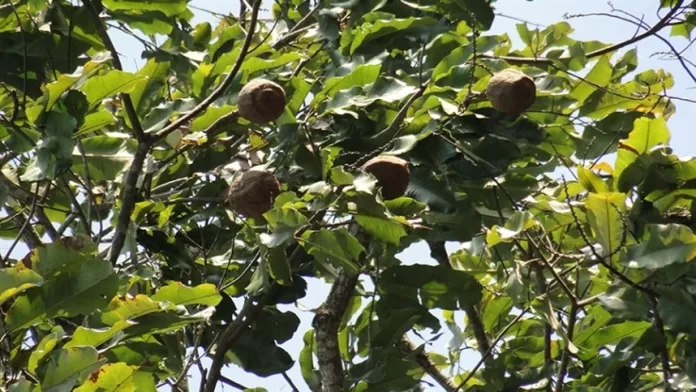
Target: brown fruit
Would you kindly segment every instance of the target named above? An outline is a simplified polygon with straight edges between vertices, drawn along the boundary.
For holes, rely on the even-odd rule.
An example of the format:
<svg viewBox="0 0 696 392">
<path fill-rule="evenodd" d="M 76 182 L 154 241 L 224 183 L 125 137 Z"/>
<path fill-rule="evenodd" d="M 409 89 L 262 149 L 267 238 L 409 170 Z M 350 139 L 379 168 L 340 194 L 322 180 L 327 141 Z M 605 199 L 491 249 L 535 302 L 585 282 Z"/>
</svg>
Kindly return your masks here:
<svg viewBox="0 0 696 392">
<path fill-rule="evenodd" d="M 268 123 L 277 119 L 282 115 L 286 102 L 285 92 L 281 86 L 269 80 L 259 78 L 248 82 L 240 91 L 238 97 L 238 109 L 240 116 L 253 123 L 262 124 Z"/>
<path fill-rule="evenodd" d="M 281 188 L 280 184 L 274 175 L 266 171 L 251 170 L 246 172 L 235 180 L 229 188 L 227 194 L 227 202 L 232 209 L 236 212 L 247 217 L 257 219 L 261 218 L 263 214 L 271 209 L 275 198 L 281 192 Z"/>
<path fill-rule="evenodd" d="M 368 161 L 362 166 L 362 170 L 371 174 L 378 180 L 378 184 L 382 189 L 382 195 L 385 200 L 395 199 L 404 195 L 408 186 L 410 179 L 410 171 L 408 166 L 408 162 L 400 158 L 392 156 L 378 156 Z"/>
<path fill-rule="evenodd" d="M 534 104 L 536 96 L 536 87 L 534 81 L 528 76 L 522 72 L 516 69 L 509 68 L 495 74 L 490 80 L 487 89 L 486 94 L 492 105 L 497 111 L 516 116 L 525 111 Z"/>
</svg>

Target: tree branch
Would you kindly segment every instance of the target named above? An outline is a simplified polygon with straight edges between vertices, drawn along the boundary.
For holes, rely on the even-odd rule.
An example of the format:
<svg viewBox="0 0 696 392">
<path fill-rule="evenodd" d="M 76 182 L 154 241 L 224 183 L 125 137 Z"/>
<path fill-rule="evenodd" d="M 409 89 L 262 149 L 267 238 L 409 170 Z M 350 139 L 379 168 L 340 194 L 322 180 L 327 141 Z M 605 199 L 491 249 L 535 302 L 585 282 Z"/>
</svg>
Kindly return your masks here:
<svg viewBox="0 0 696 392">
<path fill-rule="evenodd" d="M 404 335 L 399 343 L 399 345 L 407 355 L 413 355 L 417 364 L 431 377 L 447 392 L 453 392 L 456 390 L 456 386 L 448 377 L 444 375 L 430 359 L 424 351 L 422 347 L 416 347 L 415 344 L 410 341 L 406 335 Z"/>
<path fill-rule="evenodd" d="M 225 353 L 231 348 L 242 333 L 253 321 L 259 310 L 268 304 L 280 287 L 277 283 L 273 283 L 269 290 L 262 294 L 254 304 L 254 298 L 248 298 L 245 302 L 237 318 L 231 323 L 225 329 L 217 340 L 217 346 L 210 369 L 207 374 L 207 379 L 203 379 L 201 391 L 206 392 L 214 392 L 225 359 Z M 290 256 L 288 262 L 291 267 L 297 264 L 302 254 L 302 247 L 298 244 Z M 326 209 L 316 213 L 310 220 L 312 228 L 322 220 L 326 213 Z M 298 231 L 295 236 L 300 236 L 305 230 L 310 229 L 309 225 Z M 223 286 L 220 290 L 225 290 Z"/>
<path fill-rule="evenodd" d="M 464 310 L 467 316 L 469 324 L 474 332 L 474 336 L 477 342 L 478 350 L 482 355 L 488 351 L 489 351 L 490 345 L 482 322 L 475 306 L 465 306 Z M 439 265 L 447 268 L 451 268 L 449 261 L 449 257 L 446 251 L 444 242 L 438 242 L 428 241 L 431 253 L 430 252 L 431 257 L 437 261 Z"/>
<path fill-rule="evenodd" d="M 654 35 L 669 24 L 672 18 L 683 4 L 684 0 L 678 0 L 666 15 L 651 28 L 641 34 L 636 35 L 631 38 L 609 46 L 591 52 L 586 55 L 587 59 L 598 57 L 615 51 Z M 549 65 L 556 61 L 566 61 L 572 59 L 572 56 L 565 56 L 557 59 L 553 59 L 542 57 L 534 58 L 526 57 L 504 56 L 498 56 L 479 54 L 479 58 L 503 60 L 514 65 L 537 65 L 535 66 Z"/>
<path fill-rule="evenodd" d="M 140 142 L 132 162 L 126 178 L 121 202 L 121 206 L 114 235 L 109 253 L 109 259 L 113 265 L 115 265 L 125 243 L 126 235 L 131 219 L 131 215 L 134 208 L 137 190 L 137 182 L 150 149 L 150 144 L 145 142 Z"/>
<path fill-rule="evenodd" d="M 484 353 L 479 361 L 457 387 L 454 391 L 455 392 L 459 391 L 475 374 L 476 372 L 483 364 L 491 354 L 494 348 L 513 326 L 522 319 L 522 318 L 529 310 L 529 308 L 526 308 L 514 319 L 501 330 L 496 338 L 492 343 L 488 350 Z"/>
<path fill-rule="evenodd" d="M 565 345 L 561 360 L 561 363 L 558 371 L 555 389 L 555 392 L 562 392 L 564 380 L 570 360 L 570 346 L 572 343 L 574 332 L 574 328 L 577 318 L 577 313 L 578 309 L 577 305 L 573 303 L 570 310 L 565 342 Z"/>
<path fill-rule="evenodd" d="M 114 68 L 123 72 L 123 68 L 118 54 L 108 34 L 106 29 L 99 16 L 99 12 L 91 0 L 82 0 L 88 11 L 99 36 L 104 44 L 111 54 Z M 137 140 L 141 142 L 148 141 L 149 137 L 144 132 L 138 118 L 137 113 L 129 94 L 123 93 L 120 95 L 125 107 L 126 113 L 135 134 Z"/>
<path fill-rule="evenodd" d="M 344 378 L 343 369 L 338 342 L 338 330 L 341 320 L 352 297 L 359 275 L 350 276 L 343 269 L 336 278 L 330 292 L 325 301 L 317 310 L 312 324 L 315 329 L 317 355 L 322 387 L 323 392 L 340 392 L 344 390 L 343 386 Z"/>
<path fill-rule="evenodd" d="M 258 15 L 262 0 L 256 0 L 253 4 L 248 32 L 241 48 L 239 56 L 236 60 L 230 72 L 219 86 L 209 95 L 194 108 L 155 134 L 155 140 L 162 139 L 172 132 L 178 129 L 183 125 L 207 109 L 213 102 L 219 98 L 230 85 L 241 68 L 243 62 L 247 54 L 252 41 L 257 22 Z"/>
</svg>

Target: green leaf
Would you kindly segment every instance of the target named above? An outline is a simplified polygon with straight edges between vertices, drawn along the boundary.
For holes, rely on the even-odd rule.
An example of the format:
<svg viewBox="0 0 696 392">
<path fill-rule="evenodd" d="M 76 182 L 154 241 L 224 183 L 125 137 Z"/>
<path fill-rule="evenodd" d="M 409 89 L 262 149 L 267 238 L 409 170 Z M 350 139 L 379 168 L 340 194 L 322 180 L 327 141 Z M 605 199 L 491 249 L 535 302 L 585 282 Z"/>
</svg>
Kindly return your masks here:
<svg viewBox="0 0 696 392">
<path fill-rule="evenodd" d="M 39 181 L 48 178 L 53 179 L 67 172 L 71 167 L 72 161 L 73 143 L 72 136 L 77 124 L 77 119 L 67 114 L 53 111 L 48 114 L 46 130 L 44 137 L 36 147 L 37 151 L 28 164 L 26 170 L 20 179 L 24 181 Z"/>
<path fill-rule="evenodd" d="M 343 71 L 341 75 L 328 78 L 325 82 L 321 91 L 317 93 L 312 101 L 311 106 L 314 106 L 328 99 L 332 98 L 340 91 L 349 89 L 358 86 L 365 86 L 369 84 L 374 83 L 377 79 L 381 68 L 381 64 L 364 64 L 358 65 L 351 69 L 346 66 L 338 71 Z"/>
<path fill-rule="evenodd" d="M 175 22 L 173 18 L 170 18 L 161 12 L 153 11 L 124 12 L 116 11 L 112 11 L 111 16 L 115 19 L 128 25 L 132 28 L 137 29 L 146 35 L 153 35 L 157 34 L 168 35 L 173 31 Z"/>
<path fill-rule="evenodd" d="M 357 262 L 361 253 L 365 251 L 365 249 L 356 238 L 351 235 L 347 230 L 341 228 L 334 230 L 328 230 L 324 229 L 316 231 L 310 229 L 304 233 L 298 241 L 305 249 L 309 253 L 320 263 L 331 265 L 335 269 L 341 267 L 345 269 L 346 273 L 353 275 L 357 274 L 359 270 Z"/>
<path fill-rule="evenodd" d="M 0 269 L 0 304 L 2 304 L 14 296 L 30 288 L 41 286 L 44 282 L 43 278 L 33 270 L 25 268 L 22 264 L 18 264 L 17 266 L 3 269 Z"/>
<path fill-rule="evenodd" d="M 117 392 L 136 391 L 138 390 L 133 377 L 139 367 L 135 366 L 129 366 L 124 363 L 110 363 L 102 366 L 94 376 L 89 378 L 81 387 L 75 389 L 75 392 L 106 392 L 110 391 Z"/>
<path fill-rule="evenodd" d="M 602 254 L 608 255 L 617 251 L 624 244 L 627 233 L 622 214 L 625 209 L 625 203 L 626 195 L 622 193 L 607 193 L 597 194 L 593 193 L 588 195 L 585 205 L 587 210 L 588 220 L 599 242 L 602 246 Z"/>
<path fill-rule="evenodd" d="M 643 117 L 635 120 L 633 129 L 629 135 L 628 140 L 622 141 L 624 145 L 631 148 L 641 154 L 647 153 L 653 147 L 660 145 L 668 145 L 670 138 L 670 133 L 667 128 L 666 121 L 663 117 L 659 117 L 652 119 Z"/>
<path fill-rule="evenodd" d="M 676 224 L 660 225 L 654 224 L 648 226 L 647 238 L 637 244 L 630 246 L 628 250 L 628 259 L 625 264 L 631 268 L 640 268 L 659 269 L 675 263 L 682 263 L 690 261 L 696 256 L 696 235 L 686 226 Z"/>
<path fill-rule="evenodd" d="M 29 358 L 27 366 L 28 370 L 32 373 L 35 374 L 37 368 L 44 357 L 50 353 L 53 349 L 57 347 L 60 342 L 65 335 L 64 331 L 60 326 L 56 326 L 52 332 L 43 337 L 39 343 L 34 348 Z"/>
<path fill-rule="evenodd" d="M 591 71 L 582 79 L 578 83 L 571 91 L 569 95 L 577 100 L 579 105 L 585 102 L 596 90 L 605 88 L 611 80 L 612 74 L 612 65 L 609 60 L 609 56 L 601 56 Z"/>
<path fill-rule="evenodd" d="M 9 384 L 7 391 L 10 392 L 31 392 L 35 390 L 35 385 L 25 379 L 24 376 L 20 376 L 18 380 Z"/>
<path fill-rule="evenodd" d="M 43 274 L 46 281 L 43 286 L 30 289 L 15 302 L 8 312 L 6 321 L 8 329 L 15 330 L 28 327 L 48 317 L 54 317 L 58 315 L 65 317 L 91 314 L 94 310 L 107 306 L 107 301 L 103 298 L 110 298 L 114 296 L 118 288 L 118 279 L 110 262 L 81 255 L 75 252 L 71 254 L 68 264 L 63 264 L 50 274 Z M 41 257 L 37 264 L 52 264 Z"/>
<path fill-rule="evenodd" d="M 92 328 L 88 328 L 80 326 L 76 329 L 71 338 L 64 346 L 65 348 L 79 346 L 90 346 L 97 347 L 109 341 L 122 331 L 134 324 L 134 323 L 127 321 L 117 321 L 111 327 L 98 329 Z"/>
<path fill-rule="evenodd" d="M 510 242 L 517 236 L 524 231 L 536 225 L 536 222 L 531 214 L 527 211 L 522 212 L 518 211 L 514 211 L 513 215 L 506 221 L 504 227 L 496 226 L 498 225 L 493 226 L 486 236 L 486 241 L 488 246 L 492 247 L 500 243 L 506 242 Z"/>
<path fill-rule="evenodd" d="M 268 250 L 268 270 L 271 278 L 278 282 L 278 284 L 285 286 L 290 286 L 292 283 L 292 271 L 287 257 L 283 248 L 274 248 Z"/>
<path fill-rule="evenodd" d="M 376 239 L 390 245 L 398 246 L 402 237 L 406 237 L 407 233 L 402 224 L 394 220 L 381 217 L 377 217 L 365 215 L 355 215 L 355 220 L 365 231 Z"/>
<path fill-rule="evenodd" d="M 171 68 L 171 62 L 160 62 L 150 58 L 143 67 L 136 72 L 136 76 L 143 77 L 134 88 L 130 96 L 134 106 L 139 114 L 144 113 L 149 107 L 151 102 L 160 97 L 160 92 L 166 84 L 168 75 Z"/>
<path fill-rule="evenodd" d="M 117 70 L 112 70 L 103 75 L 90 77 L 80 88 L 87 98 L 90 110 L 95 109 L 105 99 L 116 95 L 120 93 L 130 93 L 135 89 L 142 78 L 130 73 Z"/>
<path fill-rule="evenodd" d="M 409 29 L 436 25 L 438 23 L 435 19 L 428 17 L 412 17 L 404 19 L 395 18 L 393 14 L 379 12 L 375 12 L 363 16 L 364 22 L 359 26 L 349 35 L 344 35 L 341 40 L 341 45 L 345 47 L 349 46 L 349 54 L 354 54 L 357 49 L 365 43 L 378 38 L 393 34 L 403 34 L 404 31 Z"/>
<path fill-rule="evenodd" d="M 83 123 L 75 134 L 75 137 L 90 133 L 107 128 L 107 127 L 116 123 L 117 121 L 113 114 L 106 110 L 99 110 L 85 116 Z"/>
<path fill-rule="evenodd" d="M 206 322 L 209 316 L 213 314 L 209 311 L 204 311 L 198 314 L 189 316 L 176 314 L 172 312 L 153 313 L 140 317 L 134 325 L 125 330 L 127 338 L 132 338 L 138 336 L 160 334 L 165 334 L 178 331 L 189 325 L 199 323 Z"/>
<path fill-rule="evenodd" d="M 428 308 L 439 308 L 451 310 L 461 309 L 477 304 L 481 299 L 481 292 L 483 288 L 479 282 L 468 273 L 441 266 L 411 265 L 391 267 L 383 272 L 379 284 L 385 295 L 394 296 L 395 300 L 420 298 L 420 302 Z"/>
<path fill-rule="evenodd" d="M 246 333 L 239 338 L 232 348 L 228 351 L 227 356 L 233 363 L 237 364 L 246 371 L 261 377 L 266 377 L 286 371 L 290 369 L 294 362 L 287 352 L 273 343 L 256 337 L 249 333 Z"/>
<path fill-rule="evenodd" d="M 118 175 L 128 168 L 133 159 L 136 148 L 137 142 L 125 134 L 112 134 L 108 135 L 101 135 L 82 139 L 84 156 L 76 148 L 72 156 L 73 168 L 75 173 L 84 177 L 86 170 L 84 163 L 85 157 L 87 162 L 90 178 L 94 181 L 112 181 L 116 179 Z"/>
<path fill-rule="evenodd" d="M 315 388 L 320 387 L 321 383 L 319 372 L 314 366 L 313 358 L 313 354 L 315 343 L 314 334 L 314 330 L 311 329 L 306 331 L 303 337 L 304 345 L 300 352 L 299 359 L 301 373 L 306 384 L 311 390 L 315 390 Z"/>
<path fill-rule="evenodd" d="M 176 305 L 198 305 L 215 306 L 220 302 L 222 298 L 215 285 L 207 283 L 192 287 L 185 286 L 179 282 L 174 282 L 159 289 L 151 298 L 154 301 L 166 301 Z"/>
<path fill-rule="evenodd" d="M 73 347 L 56 350 L 51 353 L 48 360 L 45 365 L 38 369 L 39 377 L 41 383 L 42 391 L 60 392 L 73 390 L 73 386 L 80 384 L 83 381 L 92 373 L 98 370 L 106 361 L 106 359 L 100 359 L 97 351 L 92 347 Z"/>
<path fill-rule="evenodd" d="M 179 15 L 187 11 L 187 0 L 151 0 L 145 1 L 123 0 L 104 0 L 102 4 L 111 10 L 121 10 L 138 12 L 145 11 L 157 11 L 161 12 L 167 16 L 174 16 Z"/>
<path fill-rule="evenodd" d="M 105 325 L 113 326 L 120 321 L 126 321 L 152 313 L 162 311 L 163 307 L 160 303 L 143 294 L 139 294 L 135 296 L 119 296 L 113 298 L 105 309 L 94 316 L 99 322 Z"/>
<path fill-rule="evenodd" d="M 600 176 L 591 170 L 578 165 L 577 168 L 578 175 L 578 179 L 580 183 L 584 188 L 590 192 L 596 193 L 600 193 L 609 192 L 609 187 Z"/>
</svg>

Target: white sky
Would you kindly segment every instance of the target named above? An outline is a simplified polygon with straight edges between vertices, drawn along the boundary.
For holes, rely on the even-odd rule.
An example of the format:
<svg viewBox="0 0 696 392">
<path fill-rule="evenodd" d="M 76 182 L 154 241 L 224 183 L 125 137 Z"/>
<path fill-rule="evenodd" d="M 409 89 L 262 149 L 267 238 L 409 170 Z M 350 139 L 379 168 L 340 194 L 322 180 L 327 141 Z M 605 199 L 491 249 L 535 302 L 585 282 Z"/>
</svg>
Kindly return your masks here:
<svg viewBox="0 0 696 392">
<path fill-rule="evenodd" d="M 545 26 L 560 21 L 565 13 L 574 14 L 610 11 L 606 1 L 598 0 L 571 1 L 567 0 L 498 0 L 494 5 L 499 13 Z M 669 51 L 662 42 L 653 37 L 631 47 L 637 47 L 639 56 L 639 71 L 648 69 L 663 68 L 673 73 L 676 87 L 670 91 L 670 95 L 694 99 L 694 84 L 675 61 L 660 60 L 650 56 L 656 52 Z M 572 37 L 579 40 L 597 40 L 612 43 L 631 37 L 636 28 L 623 22 L 605 17 L 596 16 L 569 20 L 575 31 Z M 305 331 L 311 328 L 312 314 L 309 310 L 318 307 L 327 294 L 328 285 L 315 281 L 308 281 L 308 295 L 300 301 L 301 307 L 285 306 L 281 309 L 297 311 L 301 319 L 301 324 L 293 339 L 282 346 L 296 359 L 303 345 L 302 338 Z M 693 104 L 677 102 L 677 114 L 670 119 L 669 124 L 672 135 L 672 147 L 678 155 L 693 155 L 696 151 L 687 112 L 695 109 Z M 280 375 L 262 379 L 246 373 L 233 365 L 225 368 L 223 372 L 227 377 L 248 387 L 263 387 L 271 391 L 288 391 L 292 390 Z M 140 58 L 141 47 L 138 42 L 122 33 L 111 32 L 116 48 L 122 54 L 122 64 L 131 72 L 144 63 Z M 652 24 L 656 21 L 657 0 L 613 0 L 614 6 L 638 16 L 644 16 L 647 23 Z M 238 12 L 238 1 L 222 0 L 193 0 L 190 4 L 220 13 Z M 517 36 L 515 25 L 518 21 L 498 16 L 495 21 L 491 33 L 497 34 L 506 32 L 513 40 L 513 48 L 521 48 L 521 43 Z M 402 254 L 402 259 L 406 264 L 430 262 L 428 248 L 423 245 L 415 245 Z M 301 390 L 307 390 L 297 364 L 287 374 Z M 479 360 L 479 354 L 472 352 L 461 362 L 462 368 L 469 369 Z M 214 26 L 216 22 L 214 17 L 205 12 L 195 11 L 196 17 L 194 24 L 204 20 L 209 21 Z M 446 331 L 435 349 L 443 353 L 450 336 Z M 191 390 L 197 390 L 200 379 L 199 374 L 191 374 Z M 683 48 L 687 43 L 682 37 L 671 40 L 676 47 Z M 18 246 L 13 255 L 20 257 L 26 253 L 26 247 Z M 687 58 L 696 59 L 693 48 L 683 55 Z M 220 385 L 218 391 L 232 391 L 231 387 Z M 462 324 L 464 317 L 461 312 L 457 320 Z M 269 12 L 262 12 L 262 17 L 269 18 Z M 670 38 L 667 31 L 663 36 Z M 204 361 L 204 367 L 210 362 Z"/>
</svg>

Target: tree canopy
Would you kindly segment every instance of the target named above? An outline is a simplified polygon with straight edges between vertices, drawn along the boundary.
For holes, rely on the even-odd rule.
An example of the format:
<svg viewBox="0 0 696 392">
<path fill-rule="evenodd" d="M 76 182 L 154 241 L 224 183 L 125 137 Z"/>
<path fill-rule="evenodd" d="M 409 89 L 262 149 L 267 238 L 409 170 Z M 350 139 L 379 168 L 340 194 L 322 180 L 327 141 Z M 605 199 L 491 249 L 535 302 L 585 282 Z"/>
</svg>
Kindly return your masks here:
<svg viewBox="0 0 696 392">
<path fill-rule="evenodd" d="M 616 42 L 574 40 L 570 20 L 539 29 L 520 21 L 515 32 L 493 35 L 495 0 L 397 0 L 333 1 L 278 0 L 269 4 L 272 19 L 260 18 L 261 0 L 243 1 L 239 13 L 220 16 L 218 25 L 191 23 L 195 10 L 187 0 L 16 0 L 0 5 L 0 180 L 0 236 L 9 246 L 0 263 L 0 369 L 8 391 L 213 391 L 223 385 L 241 390 L 261 390 L 223 375 L 226 364 L 261 377 L 283 374 L 299 363 L 302 380 L 286 377 L 294 390 L 331 391 L 559 391 L 694 390 L 696 386 L 696 270 L 692 261 L 696 256 L 696 159 L 673 154 L 667 120 L 690 99 L 670 95 L 674 76 L 663 69 L 640 70 L 635 43 L 656 37 L 696 84 L 692 64 L 674 44 L 691 42 L 696 20 L 696 3 L 689 0 L 653 0 L 661 19 L 652 25 L 618 8 L 607 14 L 630 25 L 636 33 Z M 317 294 L 307 289 L 311 279 L 332 284 L 308 331 L 300 329 L 299 311 L 278 308 Z M 144 65 L 135 72 L 125 71 L 111 37 L 114 31 L 126 32 L 142 42 Z M 415 243 L 426 243 L 434 261 L 406 265 L 396 256 Z M 291 353 L 281 346 L 291 339 L 302 339 L 305 348 Z M 474 352 L 480 360 L 473 368 L 461 368 L 460 360 Z M 451 338 L 445 351 L 432 350 L 431 340 Z M 200 372 L 201 385 L 188 385 L 191 372 Z M 525 46 L 514 48 L 509 35 L 517 34 Z M 30 250 L 18 255 L 18 243 Z"/>
</svg>

